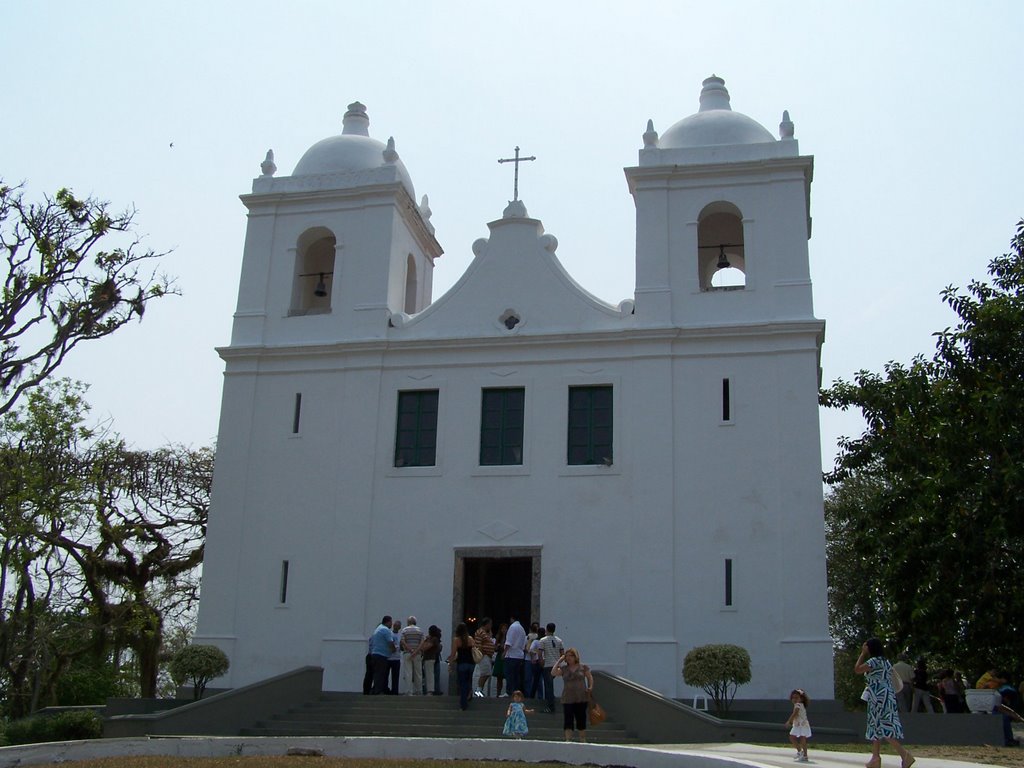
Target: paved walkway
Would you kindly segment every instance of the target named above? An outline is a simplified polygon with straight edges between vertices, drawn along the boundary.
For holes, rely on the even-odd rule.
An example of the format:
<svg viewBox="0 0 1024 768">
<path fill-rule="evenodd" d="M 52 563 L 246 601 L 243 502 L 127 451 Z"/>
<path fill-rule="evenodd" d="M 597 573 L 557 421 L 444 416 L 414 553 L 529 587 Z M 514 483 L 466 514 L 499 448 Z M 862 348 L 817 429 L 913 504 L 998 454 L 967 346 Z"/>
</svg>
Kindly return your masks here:
<svg viewBox="0 0 1024 768">
<path fill-rule="evenodd" d="M 556 761 L 572 765 L 631 766 L 638 768 L 737 768 L 742 765 L 757 768 L 803 765 L 793 761 L 794 752 L 788 747 L 760 747 L 744 744 L 663 745 L 639 747 L 522 740 L 472 739 L 328 738 L 160 737 L 147 739 L 116 739 L 42 744 L 0 748 L 0 768 L 10 768 L 124 755 L 169 755 L 182 757 L 268 755 L 284 755 L 291 749 L 317 750 L 328 756 L 451 759 L 523 760 L 531 762 Z M 819 768 L 860 768 L 868 758 L 868 747 L 857 753 L 815 751 L 811 745 L 809 765 Z M 978 764 L 935 758 L 918 758 L 914 768 L 967 768 Z M 899 768 L 899 760 L 895 756 L 883 755 L 883 768 Z"/>
<path fill-rule="evenodd" d="M 722 744 L 720 745 L 699 745 L 695 751 L 693 745 L 680 745 L 678 749 L 708 755 L 727 756 L 747 765 L 768 766 L 786 766 L 790 768 L 803 765 L 793 760 L 795 751 L 788 747 L 784 748 L 761 747 L 744 744 Z M 806 765 L 813 765 L 819 768 L 862 768 L 870 756 L 870 747 L 866 742 L 862 752 L 852 753 L 814 750 L 813 745 L 809 747 L 809 761 Z M 918 757 L 914 764 L 914 768 L 975 768 L 980 764 L 946 759 Z M 883 750 L 882 761 L 882 768 L 900 768 L 900 758 Z M 667 751 L 674 751 L 676 747 L 661 747 Z M 913 745 L 908 747 L 913 753 Z"/>
</svg>

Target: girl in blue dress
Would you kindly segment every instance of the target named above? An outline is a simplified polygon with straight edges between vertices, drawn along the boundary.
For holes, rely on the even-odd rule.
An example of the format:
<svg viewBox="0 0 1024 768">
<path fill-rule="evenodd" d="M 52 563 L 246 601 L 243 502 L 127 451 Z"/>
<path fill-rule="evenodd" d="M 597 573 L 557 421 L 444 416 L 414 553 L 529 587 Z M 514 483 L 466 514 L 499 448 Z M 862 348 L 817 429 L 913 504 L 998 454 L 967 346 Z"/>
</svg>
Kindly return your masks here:
<svg viewBox="0 0 1024 768">
<path fill-rule="evenodd" d="M 512 700 L 507 709 L 507 716 L 503 730 L 503 735 L 508 736 L 513 736 L 519 739 L 528 733 L 528 727 L 525 713 L 534 711 L 524 708 L 524 697 L 522 691 L 516 690 L 513 695 Z"/>
<path fill-rule="evenodd" d="M 882 739 L 887 740 L 901 757 L 901 768 L 909 768 L 916 760 L 900 743 L 904 736 L 895 692 L 892 681 L 892 664 L 884 657 L 882 642 L 877 638 L 871 638 L 863 645 L 854 670 L 858 674 L 866 675 L 866 691 L 868 708 L 866 738 L 872 742 L 872 757 L 866 764 L 866 768 L 881 768 L 880 743 Z"/>
</svg>

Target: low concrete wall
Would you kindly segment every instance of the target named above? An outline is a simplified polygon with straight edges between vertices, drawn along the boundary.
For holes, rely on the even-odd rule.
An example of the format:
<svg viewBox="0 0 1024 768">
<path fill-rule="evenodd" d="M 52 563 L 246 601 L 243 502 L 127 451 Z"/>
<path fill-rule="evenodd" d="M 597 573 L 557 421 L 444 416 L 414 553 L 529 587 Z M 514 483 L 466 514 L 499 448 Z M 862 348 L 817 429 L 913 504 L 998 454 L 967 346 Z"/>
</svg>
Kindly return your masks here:
<svg viewBox="0 0 1024 768">
<path fill-rule="evenodd" d="M 904 730 L 906 742 L 911 744 L 948 745 L 1002 745 L 1004 741 L 1002 716 L 989 714 L 947 714 L 901 713 L 901 720 Z M 862 723 L 865 716 L 861 713 Z"/>
<path fill-rule="evenodd" d="M 768 743 L 786 741 L 788 730 L 782 724 L 788 715 L 767 721 L 722 719 L 665 697 L 651 690 L 619 677 L 595 670 L 597 697 L 601 704 L 617 722 L 625 724 L 627 731 L 646 742 L 658 744 L 741 742 Z M 820 742 L 845 743 L 856 740 L 858 734 L 849 728 L 814 727 L 815 740 Z"/>
<path fill-rule="evenodd" d="M 120 738 L 153 735 L 194 735 L 237 736 L 243 728 L 251 726 L 260 720 L 318 698 L 322 690 L 323 671 L 322 667 L 305 667 L 263 681 L 228 691 L 166 711 L 153 714 L 115 715 L 104 720 L 104 738 Z"/>
<path fill-rule="evenodd" d="M 957 714 L 953 715 L 900 712 L 906 742 L 910 744 L 945 745 L 1002 745 L 1002 716 Z M 836 738 L 827 729 L 853 734 L 856 741 L 864 740 L 866 724 L 866 711 L 846 711 L 840 702 L 833 700 L 812 700 L 808 712 L 815 741 L 834 743 L 848 741 Z M 750 722 L 785 722 L 791 711 L 791 703 L 783 700 L 734 700 L 727 719 Z"/>
</svg>

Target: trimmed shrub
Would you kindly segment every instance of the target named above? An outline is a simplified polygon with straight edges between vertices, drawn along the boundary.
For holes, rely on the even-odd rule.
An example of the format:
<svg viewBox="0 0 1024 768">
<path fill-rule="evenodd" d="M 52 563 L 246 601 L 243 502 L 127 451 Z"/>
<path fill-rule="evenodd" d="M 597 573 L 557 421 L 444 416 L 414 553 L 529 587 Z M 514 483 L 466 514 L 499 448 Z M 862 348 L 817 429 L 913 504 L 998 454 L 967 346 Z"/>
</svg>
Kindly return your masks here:
<svg viewBox="0 0 1024 768">
<path fill-rule="evenodd" d="M 8 745 L 62 741 L 97 739 L 102 737 L 102 719 L 95 711 L 86 709 L 77 709 L 50 715 L 35 715 L 10 722 L 5 726 L 4 739 Z"/>
<path fill-rule="evenodd" d="M 703 689 L 712 700 L 717 713 L 721 714 L 727 712 L 739 685 L 749 682 L 751 678 L 751 662 L 749 654 L 743 647 L 729 644 L 711 644 L 693 648 L 686 654 L 682 671 L 684 682 L 688 685 Z"/>
<path fill-rule="evenodd" d="M 175 654 L 170 664 L 170 672 L 176 683 L 180 685 L 187 681 L 191 681 L 193 685 L 193 696 L 195 700 L 201 699 L 207 684 L 210 680 L 226 673 L 229 668 L 229 659 L 221 649 L 212 645 L 191 645 L 183 648 Z"/>
</svg>

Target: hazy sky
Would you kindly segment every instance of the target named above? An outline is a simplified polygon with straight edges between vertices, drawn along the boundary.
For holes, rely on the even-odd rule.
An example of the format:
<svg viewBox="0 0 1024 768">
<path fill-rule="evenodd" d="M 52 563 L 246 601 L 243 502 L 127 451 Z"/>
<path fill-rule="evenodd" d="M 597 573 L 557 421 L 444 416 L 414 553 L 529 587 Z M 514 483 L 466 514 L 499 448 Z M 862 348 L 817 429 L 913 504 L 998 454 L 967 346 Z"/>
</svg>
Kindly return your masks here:
<svg viewBox="0 0 1024 768">
<path fill-rule="evenodd" d="M 734 107 L 776 132 L 784 108 L 790 110 L 802 154 L 815 155 L 810 251 L 816 315 L 827 322 L 822 364 L 825 383 L 934 349 L 931 334 L 955 321 L 938 297 L 942 287 L 984 277 L 988 259 L 1006 251 L 1015 223 L 1023 214 L 1024 67 L 1019 54 L 1024 2 L 555 2 L 221 2 L 56 2 L 8 0 L 0 5 L 0 43 L 4 72 L 0 103 L 0 177 L 36 197 L 64 186 L 138 210 L 136 223 L 153 249 L 173 251 L 163 262 L 185 294 L 155 303 L 143 322 L 76 351 L 61 373 L 89 382 L 93 411 L 139 447 L 210 443 L 216 437 L 223 365 L 214 348 L 229 343 L 246 220 L 238 195 L 249 192 L 267 148 L 274 148 L 279 176 L 288 175 L 309 145 L 338 132 L 348 102 L 367 104 L 372 137 L 393 137 L 419 194 L 428 193 L 437 237 L 445 251 L 435 270 L 435 300 L 456 281 L 472 259 L 471 247 L 511 199 L 512 169 L 496 163 L 517 145 L 538 159 L 521 170 L 520 197 L 559 241 L 558 258 L 583 286 L 612 304 L 634 293 L 634 207 L 621 169 L 635 164 L 648 117 L 660 132 L 697 110 L 701 81 L 713 72 L 726 79 Z M 823 456 L 830 466 L 838 434 L 860 433 L 859 420 L 825 411 L 822 415 Z"/>
</svg>

